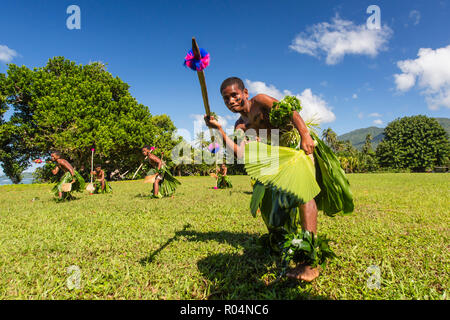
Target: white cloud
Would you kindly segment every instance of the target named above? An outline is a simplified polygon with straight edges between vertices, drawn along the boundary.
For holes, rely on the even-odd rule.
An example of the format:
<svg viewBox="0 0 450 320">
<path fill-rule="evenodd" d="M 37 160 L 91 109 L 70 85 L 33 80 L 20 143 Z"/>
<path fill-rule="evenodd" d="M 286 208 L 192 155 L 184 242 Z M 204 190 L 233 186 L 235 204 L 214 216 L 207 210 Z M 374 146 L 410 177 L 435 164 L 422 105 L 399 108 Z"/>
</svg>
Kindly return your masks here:
<svg viewBox="0 0 450 320">
<path fill-rule="evenodd" d="M 0 61 L 5 62 L 3 63 L 8 63 L 13 60 L 12 59 L 18 55 L 16 51 L 12 49 L 11 49 L 5 45 L 0 45 Z"/>
<path fill-rule="evenodd" d="M 397 90 L 402 91 L 408 91 L 417 84 L 419 88 L 423 89 L 421 93 L 425 96 L 429 109 L 436 110 L 442 106 L 450 108 L 450 44 L 447 47 L 439 48 L 435 50 L 428 48 L 420 48 L 418 52 L 418 58 L 413 60 L 403 60 L 397 62 L 397 66 L 401 69 L 402 73 L 394 75 Z"/>
<path fill-rule="evenodd" d="M 398 74 L 394 75 L 396 84 L 397 85 L 397 89 L 401 91 L 406 91 L 413 87 L 415 84 L 415 77 L 413 74 L 409 74 L 405 73 L 403 74 Z"/>
<path fill-rule="evenodd" d="M 358 97 L 358 96 L 355 92 L 352 96 L 353 99 L 357 99 Z"/>
<path fill-rule="evenodd" d="M 283 90 L 283 92 L 279 91 L 275 86 L 271 85 L 267 85 L 266 83 L 259 81 L 251 81 L 247 79 L 244 81 L 246 82 L 246 86 L 250 93 L 253 94 L 258 94 L 263 93 L 273 97 L 274 98 L 278 100 L 280 100 L 284 98 L 284 97 L 288 95 L 292 95 L 292 93 L 288 90 Z"/>
<path fill-rule="evenodd" d="M 384 122 L 380 119 L 377 119 L 372 122 L 376 125 L 382 125 L 383 123 Z"/>
<path fill-rule="evenodd" d="M 235 113 L 234 115 L 234 113 L 230 115 L 226 115 L 225 117 L 227 120 L 231 120 L 235 122 L 236 121 L 239 119 L 240 115 L 241 114 Z"/>
<path fill-rule="evenodd" d="M 382 115 L 378 113 L 372 113 L 367 116 L 371 117 L 382 117 Z"/>
<path fill-rule="evenodd" d="M 412 21 L 413 19 L 413 25 L 418 25 L 420 23 L 421 15 L 419 11 L 417 10 L 413 10 L 409 13 L 409 17 Z"/>
<path fill-rule="evenodd" d="M 294 39 L 289 47 L 295 51 L 303 54 L 307 54 L 315 57 L 319 57 L 324 54 L 326 55 L 326 64 L 333 65 L 341 61 L 346 54 L 367 55 L 373 57 L 377 56 L 379 52 L 386 49 L 386 45 L 393 32 L 386 24 L 379 29 L 368 29 L 366 24 L 359 25 L 355 25 L 352 21 L 344 20 L 336 16 L 331 23 L 324 22 L 308 27 L 306 32 L 301 33 Z"/>
<path fill-rule="evenodd" d="M 364 115 L 364 113 L 360 112 L 358 115 L 359 120 L 360 119 L 363 119 Z"/>
<path fill-rule="evenodd" d="M 333 122 L 336 118 L 327 102 L 320 97 L 312 93 L 311 89 L 307 88 L 300 94 L 294 94 L 288 90 L 279 91 L 275 86 L 266 84 L 260 81 L 251 81 L 246 78 L 246 86 L 251 94 L 258 94 L 263 93 L 280 100 L 287 95 L 294 95 L 300 100 L 303 107 L 302 111 L 300 113 L 304 120 L 314 119 L 321 123 Z"/>
</svg>

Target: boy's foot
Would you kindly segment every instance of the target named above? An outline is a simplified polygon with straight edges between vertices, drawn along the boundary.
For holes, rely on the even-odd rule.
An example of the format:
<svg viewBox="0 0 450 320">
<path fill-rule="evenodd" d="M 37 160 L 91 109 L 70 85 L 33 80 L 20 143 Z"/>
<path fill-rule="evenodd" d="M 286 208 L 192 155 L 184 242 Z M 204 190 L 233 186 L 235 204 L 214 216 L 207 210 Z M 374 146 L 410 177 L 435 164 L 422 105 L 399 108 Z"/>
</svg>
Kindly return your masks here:
<svg viewBox="0 0 450 320">
<path fill-rule="evenodd" d="M 304 264 L 300 264 L 296 266 L 296 267 L 286 274 L 288 278 L 310 282 L 312 281 L 319 276 L 320 272 L 318 267 L 314 268 L 308 265 Z"/>
</svg>

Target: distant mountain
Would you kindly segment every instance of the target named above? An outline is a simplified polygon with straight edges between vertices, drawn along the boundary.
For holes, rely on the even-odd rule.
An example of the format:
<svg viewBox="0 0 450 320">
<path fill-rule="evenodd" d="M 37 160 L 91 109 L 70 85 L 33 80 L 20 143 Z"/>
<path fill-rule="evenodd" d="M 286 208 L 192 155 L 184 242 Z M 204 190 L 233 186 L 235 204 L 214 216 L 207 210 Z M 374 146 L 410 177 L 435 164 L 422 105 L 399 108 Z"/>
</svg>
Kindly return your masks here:
<svg viewBox="0 0 450 320">
<path fill-rule="evenodd" d="M 438 122 L 446 131 L 450 139 L 450 119 L 448 118 L 435 118 Z"/>
<path fill-rule="evenodd" d="M 365 137 L 366 139 L 367 134 L 371 134 L 373 139 L 372 144 L 374 150 L 383 137 L 383 133 L 384 129 L 376 127 L 369 127 L 367 128 L 357 129 L 345 134 L 338 136 L 338 140 L 343 141 L 349 140 L 356 149 L 361 150 L 365 142 Z"/>
<path fill-rule="evenodd" d="M 372 127 L 357 129 L 345 134 L 338 136 L 338 140 L 343 141 L 350 140 L 353 146 L 359 150 L 361 150 L 365 142 L 365 139 L 368 133 L 372 134 L 373 139 L 372 142 L 373 149 L 375 149 L 384 136 L 383 134 L 384 128 Z M 445 129 L 450 139 L 450 118 L 435 118 L 440 125 Z"/>
</svg>

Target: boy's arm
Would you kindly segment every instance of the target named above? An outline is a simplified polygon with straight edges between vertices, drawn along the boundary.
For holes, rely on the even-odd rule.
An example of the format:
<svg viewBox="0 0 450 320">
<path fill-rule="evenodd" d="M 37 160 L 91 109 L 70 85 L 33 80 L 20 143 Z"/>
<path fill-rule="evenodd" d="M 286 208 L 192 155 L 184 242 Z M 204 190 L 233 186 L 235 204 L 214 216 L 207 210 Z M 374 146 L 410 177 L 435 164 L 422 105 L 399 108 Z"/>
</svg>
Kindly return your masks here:
<svg viewBox="0 0 450 320">
<path fill-rule="evenodd" d="M 58 163 L 67 170 L 69 171 L 73 178 L 74 179 L 70 182 L 73 183 L 75 182 L 74 171 L 73 167 L 71 166 L 69 162 L 63 159 L 59 159 L 61 160 L 58 160 Z"/>
<path fill-rule="evenodd" d="M 152 164 L 151 161 L 155 162 L 157 164 L 157 168 L 158 170 L 161 169 L 162 163 L 161 159 L 160 159 L 156 156 L 152 154 L 149 154 L 148 157 L 150 164 Z"/>
<path fill-rule="evenodd" d="M 314 142 L 311 136 L 307 127 L 299 113 L 296 111 L 293 112 L 292 122 L 293 122 L 301 137 L 301 147 L 305 152 L 307 154 L 312 154 L 314 151 L 314 146 L 315 148 Z"/>
<path fill-rule="evenodd" d="M 218 130 L 221 135 L 223 140 L 225 143 L 227 148 L 231 150 L 233 150 L 234 153 L 237 158 L 242 158 L 244 154 L 245 146 L 245 139 L 243 139 L 241 143 L 239 145 L 235 143 L 234 142 L 233 140 L 229 138 L 222 128 L 218 121 L 212 116 L 208 117 L 206 114 L 204 117 L 206 124 L 209 128 L 213 128 Z M 240 121 L 237 121 L 235 126 L 235 130 L 240 129 L 245 129 L 245 125 L 237 123 Z"/>
<path fill-rule="evenodd" d="M 53 175 L 56 175 L 59 171 L 60 170 L 58 166 L 56 166 L 52 171 Z"/>
<path fill-rule="evenodd" d="M 58 163 L 71 173 L 72 176 L 74 176 L 74 170 L 73 168 L 68 161 L 64 160 L 62 160 Z"/>
<path fill-rule="evenodd" d="M 293 111 L 293 115 L 291 120 L 298 131 L 301 137 L 301 147 L 307 155 L 313 153 L 314 149 L 314 142 L 310 135 L 307 127 L 300 115 L 297 111 Z M 264 94 L 258 94 L 254 99 L 267 110 L 265 111 L 270 113 L 270 111 L 274 102 L 279 102 L 276 99 Z"/>
</svg>

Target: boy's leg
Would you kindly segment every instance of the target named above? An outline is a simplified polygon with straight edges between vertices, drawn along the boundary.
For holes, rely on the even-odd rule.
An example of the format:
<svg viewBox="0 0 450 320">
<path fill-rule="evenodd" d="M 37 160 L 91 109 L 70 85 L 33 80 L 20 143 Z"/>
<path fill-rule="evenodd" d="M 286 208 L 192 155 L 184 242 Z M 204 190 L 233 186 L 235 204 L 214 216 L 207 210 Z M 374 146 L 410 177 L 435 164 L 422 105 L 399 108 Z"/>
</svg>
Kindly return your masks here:
<svg viewBox="0 0 450 320">
<path fill-rule="evenodd" d="M 154 195 L 157 196 L 159 192 L 159 181 L 158 176 L 155 180 L 154 185 Z"/>
<path fill-rule="evenodd" d="M 318 211 L 316 203 L 314 198 L 307 203 L 299 206 L 300 212 L 300 216 L 301 220 L 302 230 L 312 232 L 315 236 L 317 233 L 317 221 Z M 288 277 L 309 282 L 313 280 L 319 276 L 319 268 L 313 268 L 305 264 L 299 264 L 297 267 L 287 274 Z M 314 164 L 314 158 L 312 153 L 308 155 Z"/>
<path fill-rule="evenodd" d="M 317 232 L 317 218 L 318 212 L 315 200 L 313 199 L 305 204 L 300 206 L 300 210 L 302 229 L 314 233 L 315 236 Z M 312 268 L 311 266 L 304 264 L 299 264 L 286 275 L 290 278 L 306 281 L 310 282 L 319 276 L 319 268 Z"/>
</svg>

